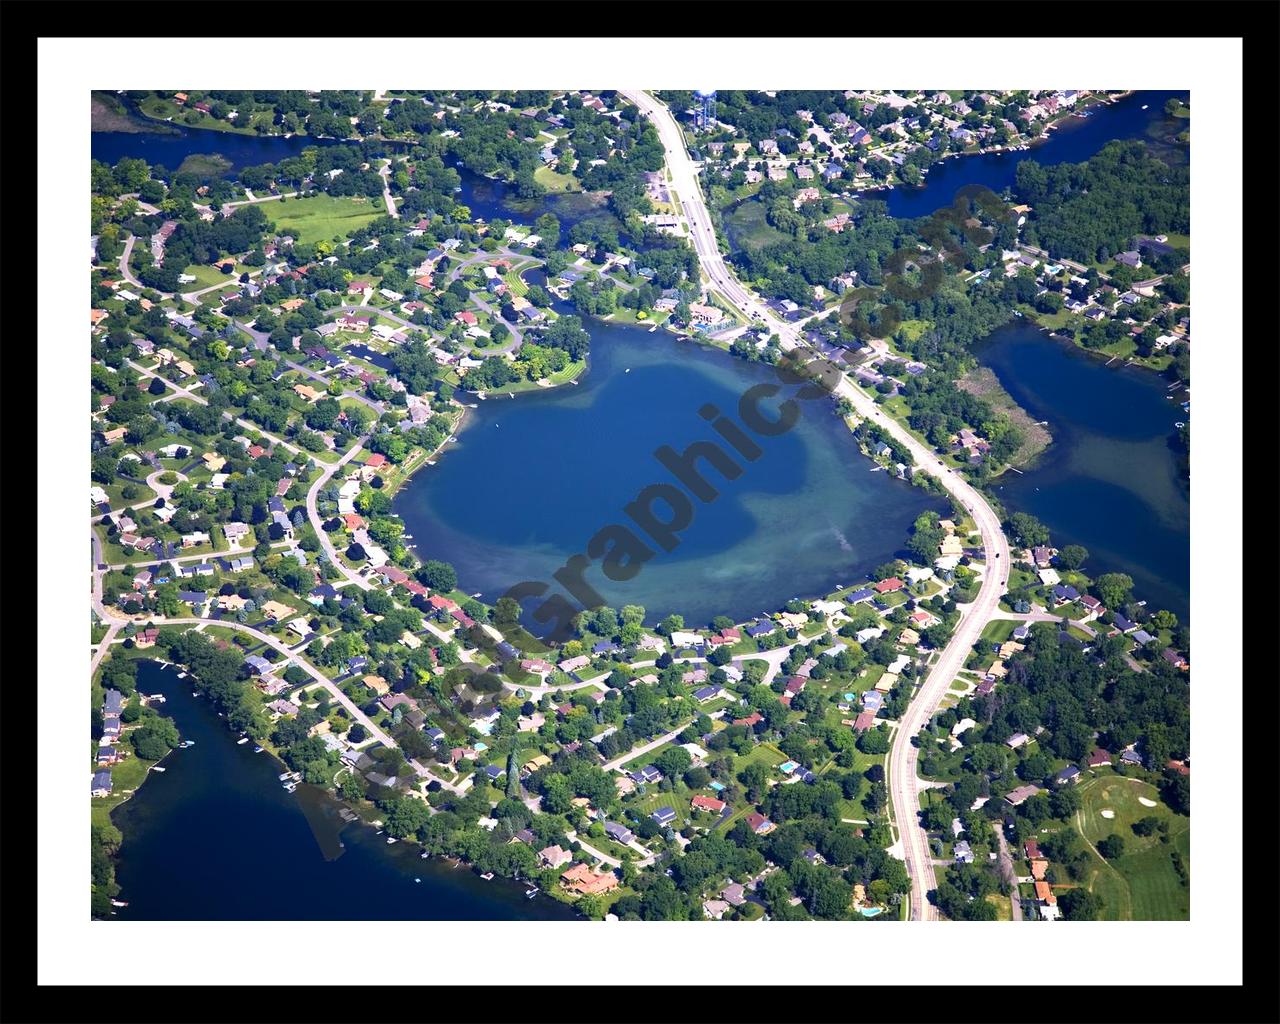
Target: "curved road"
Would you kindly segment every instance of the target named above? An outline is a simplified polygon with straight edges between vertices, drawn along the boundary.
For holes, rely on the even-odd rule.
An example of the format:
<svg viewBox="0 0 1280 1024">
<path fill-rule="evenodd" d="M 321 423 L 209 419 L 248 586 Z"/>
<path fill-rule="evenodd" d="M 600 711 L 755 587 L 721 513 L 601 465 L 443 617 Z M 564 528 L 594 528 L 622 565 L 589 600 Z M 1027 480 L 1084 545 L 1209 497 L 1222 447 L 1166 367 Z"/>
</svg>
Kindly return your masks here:
<svg viewBox="0 0 1280 1024">
<path fill-rule="evenodd" d="M 288 660 L 287 664 L 296 664 L 327 691 L 340 705 L 376 739 L 388 747 L 398 746 L 395 740 L 378 726 L 331 680 L 320 672 L 296 651 L 278 639 L 253 627 L 230 620 L 216 620 L 193 617 L 166 618 L 162 616 L 150 616 L 149 620 L 158 625 L 216 625 L 246 633 L 284 655 Z M 102 571 L 95 568 L 99 563 L 95 560 L 92 606 L 99 617 L 108 627 L 108 632 L 98 646 L 93 658 L 91 671 L 95 671 L 119 628 L 133 620 L 110 613 L 101 602 L 101 585 Z M 439 778 L 417 761 L 413 759 L 410 763 L 418 776 L 427 781 L 437 781 L 445 789 L 458 792 L 458 787 Z M 93 547 L 98 548 L 96 534 Z"/>
<path fill-rule="evenodd" d="M 983 541 L 985 570 L 975 602 L 961 608 L 961 620 L 948 646 L 943 650 L 901 720 L 888 759 L 889 790 L 903 854 L 911 878 L 910 913 L 911 920 L 937 920 L 937 911 L 927 896 L 937 885 L 926 833 L 919 823 L 921 781 L 917 776 L 918 749 L 914 738 L 931 718 L 1006 590 L 1005 575 L 1009 561 L 1008 544 L 997 517 L 980 493 L 942 463 L 939 457 L 894 420 L 887 418 L 871 398 L 840 373 L 833 394 L 848 399 L 859 415 L 879 424 L 912 454 L 918 468 L 938 479 L 948 493 L 961 502 L 974 519 Z M 668 169 L 708 286 L 748 321 L 757 320 L 777 334 L 784 350 L 807 348 L 796 325 L 779 320 L 761 297 L 742 285 L 723 259 L 700 186 L 697 168 L 685 148 L 681 131 L 667 106 L 639 90 L 621 90 L 654 124 L 665 149 Z"/>
<path fill-rule="evenodd" d="M 343 561 L 323 526 L 323 520 L 318 511 L 317 500 L 320 492 L 339 469 L 345 466 L 362 448 L 369 435 L 364 435 L 343 456 L 338 462 L 326 465 L 308 490 L 306 501 L 307 514 L 314 531 L 331 563 L 335 566 L 349 582 L 364 590 L 372 590 L 372 585 L 367 579 L 348 567 Z"/>
</svg>

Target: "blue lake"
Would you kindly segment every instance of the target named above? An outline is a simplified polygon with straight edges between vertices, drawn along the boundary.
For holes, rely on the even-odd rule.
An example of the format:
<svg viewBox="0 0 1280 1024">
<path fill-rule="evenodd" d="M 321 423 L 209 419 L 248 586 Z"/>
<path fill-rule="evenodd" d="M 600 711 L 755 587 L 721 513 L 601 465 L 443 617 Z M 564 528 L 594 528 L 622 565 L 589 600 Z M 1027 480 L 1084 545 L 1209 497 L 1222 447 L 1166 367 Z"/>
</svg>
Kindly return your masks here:
<svg viewBox="0 0 1280 1024">
<path fill-rule="evenodd" d="M 436 466 L 424 469 L 395 499 L 420 556 L 454 562 L 463 587 L 492 601 L 520 581 L 545 581 L 558 590 L 551 574 L 605 525 L 622 523 L 645 539 L 623 508 L 647 485 L 674 479 L 653 453 L 664 444 L 680 452 L 696 440 L 719 440 L 698 409 L 710 402 L 736 420 L 739 397 L 756 384 L 778 380 L 772 369 L 643 329 L 586 321 L 593 340 L 589 372 L 578 386 L 487 401 L 470 411 L 457 443 L 448 446 Z M 608 581 L 595 563 L 585 576 L 611 606 L 643 604 L 651 621 L 677 611 L 692 625 L 724 613 L 738 619 L 777 608 L 792 597 L 817 595 L 841 583 L 853 583 L 904 545 L 909 525 L 923 509 L 942 505 L 919 489 L 871 469 L 828 399 L 804 401 L 799 422 L 784 436 L 755 439 L 764 453 L 731 481 L 700 462 L 704 477 L 721 493 L 710 503 L 694 502 L 694 516 L 673 552 L 660 552 L 629 581 Z M 778 401 L 797 390 L 786 385 Z"/>
<path fill-rule="evenodd" d="M 165 773 L 152 773 L 138 792 L 115 811 L 112 818 L 124 836 L 116 874 L 128 907 L 118 910 L 117 920 L 565 920 L 577 918 L 572 909 L 541 894 L 526 900 L 524 886 L 506 879 L 481 880 L 473 871 L 437 859 L 421 860 L 415 844 L 389 844 L 368 825 L 341 821 L 336 801 L 315 787 L 301 786 L 293 795 L 281 789 L 277 776 L 285 768 L 268 754 L 254 754 L 252 744 L 241 744 L 205 700 L 192 697 L 190 680 L 179 679 L 177 671 L 147 660 L 139 665 L 138 686 L 143 693 L 164 693 L 162 713 L 174 719 L 183 738 L 196 741 L 193 747 L 173 751 L 162 763 Z"/>
<path fill-rule="evenodd" d="M 865 192 L 864 197 L 885 200 L 890 215 L 905 218 L 925 216 L 952 202 L 960 188 L 969 185 L 983 185 L 998 193 L 1014 183 L 1017 164 L 1024 160 L 1034 160 L 1044 165 L 1086 161 L 1110 141 L 1121 139 L 1145 139 L 1155 144 L 1163 156 L 1168 157 L 1172 147 L 1162 146 L 1161 138 L 1186 126 L 1187 121 L 1175 122 L 1164 114 L 1164 105 L 1172 96 L 1186 100 L 1190 94 L 1185 90 L 1136 92 L 1112 104 L 1095 106 L 1087 117 L 1072 117 L 1060 123 L 1044 141 L 1032 146 L 1027 150 L 950 157 L 928 169 L 924 186 L 915 188 L 901 186 L 890 189 Z"/>
<path fill-rule="evenodd" d="M 169 124 L 170 131 L 161 130 L 140 132 L 96 131 L 91 134 L 91 158 L 112 165 L 124 158 L 142 159 L 173 171 L 191 154 L 217 154 L 229 161 L 228 177 L 245 167 L 277 162 L 296 155 L 309 146 L 360 145 L 356 141 L 312 138 L 307 136 L 277 136 L 259 137 Z M 530 224 L 545 211 L 555 214 L 565 229 L 584 219 L 614 220 L 601 195 L 577 193 L 548 195 L 532 199 L 521 199 L 508 184 L 479 175 L 455 164 L 462 185 L 456 199 L 471 209 L 473 218 L 488 221 L 499 218 Z M 382 143 L 400 152 L 407 148 L 401 143 Z M 140 124 L 155 123 L 141 119 Z"/>
<path fill-rule="evenodd" d="M 1056 547 L 1078 542 L 1092 553 L 1086 569 L 1095 575 L 1105 571 L 1124 571 L 1135 580 L 1135 596 L 1189 621 L 1189 487 L 1172 444 L 1176 422 L 1187 418 L 1180 406 L 1186 392 L 1168 390 L 1166 380 L 1141 368 L 1106 367 L 1101 360 L 1026 324 L 1011 324 L 993 333 L 977 354 L 994 371 L 1010 394 L 1037 420 L 1046 420 L 1054 441 L 1035 468 L 1023 475 L 1006 473 L 995 486 L 997 496 L 1011 509 L 1032 513 L 1049 527 Z"/>
</svg>

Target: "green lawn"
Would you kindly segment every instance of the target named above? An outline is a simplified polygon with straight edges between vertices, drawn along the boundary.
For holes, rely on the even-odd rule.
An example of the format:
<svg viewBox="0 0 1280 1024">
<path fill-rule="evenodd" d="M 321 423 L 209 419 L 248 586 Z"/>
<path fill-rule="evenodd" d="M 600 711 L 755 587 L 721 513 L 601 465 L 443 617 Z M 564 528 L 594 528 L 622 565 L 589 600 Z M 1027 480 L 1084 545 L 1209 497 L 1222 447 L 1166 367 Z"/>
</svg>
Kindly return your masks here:
<svg viewBox="0 0 1280 1024">
<path fill-rule="evenodd" d="M 1011 634 L 1018 623 L 1013 620 L 1003 619 L 996 619 L 989 622 L 981 634 L 982 640 L 994 643 L 1002 643 L 1010 638 Z"/>
<path fill-rule="evenodd" d="M 345 238 L 349 233 L 366 225 L 385 213 L 381 200 L 366 200 L 362 202 L 352 198 L 321 195 L 298 199 L 291 199 L 264 204 L 264 211 L 280 231 L 287 231 L 303 244 Z"/>
<path fill-rule="evenodd" d="M 517 271 L 513 270 L 506 273 L 502 276 L 502 280 L 506 284 L 509 291 L 513 296 L 522 297 L 528 294 L 528 286 L 520 277 Z"/>
<path fill-rule="evenodd" d="M 225 284 L 233 287 L 238 284 L 235 274 L 225 274 L 217 268 L 210 265 L 190 265 L 182 273 L 196 278 L 195 282 L 183 283 L 180 287 L 185 291 L 193 291 L 217 285 Z"/>
<path fill-rule="evenodd" d="M 1125 852 L 1116 860 L 1105 862 L 1095 857 L 1095 871 L 1088 884 L 1104 901 L 1103 917 L 1116 920 L 1189 920 L 1189 888 L 1182 884 L 1172 863 L 1171 853 L 1178 852 L 1189 867 L 1190 847 L 1190 819 L 1175 813 L 1160 801 L 1155 786 L 1111 773 L 1081 783 L 1082 806 L 1075 819 L 1084 837 L 1094 844 L 1114 832 L 1124 837 Z M 1141 838 L 1132 832 L 1132 822 L 1149 815 L 1170 822 L 1169 843 L 1161 843 L 1159 834 Z M 1139 797 L 1157 802 L 1155 808 L 1141 805 Z M 1110 820 L 1100 814 L 1104 808 L 1116 812 Z"/>
<path fill-rule="evenodd" d="M 152 762 L 132 755 L 111 767 L 112 783 L 112 795 L 104 798 L 93 798 L 91 806 L 91 821 L 97 825 L 109 823 L 111 811 L 125 801 L 146 779 L 149 767 L 156 762 Z"/>
<path fill-rule="evenodd" d="M 571 175 L 559 173 L 544 165 L 537 168 L 534 172 L 534 180 L 546 188 L 548 192 L 557 193 L 580 191 L 580 186 L 576 179 Z"/>
<path fill-rule="evenodd" d="M 725 229 L 735 248 L 757 249 L 788 240 L 789 236 L 779 231 L 767 223 L 765 206 L 760 200 L 750 200 L 740 204 L 733 212 L 724 217 Z"/>
</svg>

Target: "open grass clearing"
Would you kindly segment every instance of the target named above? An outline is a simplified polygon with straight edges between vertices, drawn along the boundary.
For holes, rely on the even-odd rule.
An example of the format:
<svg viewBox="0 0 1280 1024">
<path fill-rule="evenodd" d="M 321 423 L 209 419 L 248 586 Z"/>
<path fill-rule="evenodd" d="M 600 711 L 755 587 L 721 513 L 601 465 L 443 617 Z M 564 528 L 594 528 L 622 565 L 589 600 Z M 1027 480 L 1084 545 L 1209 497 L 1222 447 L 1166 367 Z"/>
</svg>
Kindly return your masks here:
<svg viewBox="0 0 1280 1024">
<path fill-rule="evenodd" d="M 361 200 L 354 198 L 319 195 L 310 197 L 279 200 L 264 205 L 263 209 L 279 230 L 291 234 L 302 244 L 344 238 L 350 233 L 364 226 L 385 213 L 381 200 Z"/>
</svg>

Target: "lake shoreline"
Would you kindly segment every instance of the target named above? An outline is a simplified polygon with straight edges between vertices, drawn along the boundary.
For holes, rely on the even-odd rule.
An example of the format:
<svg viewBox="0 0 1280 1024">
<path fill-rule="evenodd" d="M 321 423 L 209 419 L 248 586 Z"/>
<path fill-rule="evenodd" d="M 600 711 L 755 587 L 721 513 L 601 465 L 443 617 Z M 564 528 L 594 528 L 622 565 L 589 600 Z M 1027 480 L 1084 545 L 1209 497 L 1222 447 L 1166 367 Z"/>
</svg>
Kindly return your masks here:
<svg viewBox="0 0 1280 1024">
<path fill-rule="evenodd" d="M 871 186 L 853 193 L 853 198 L 860 199 L 865 197 L 876 198 L 876 193 L 892 191 L 896 189 L 923 191 L 927 188 L 927 180 L 930 169 L 954 158 L 975 157 L 1022 151 L 1032 154 L 1051 139 L 1050 133 L 1073 119 L 1084 119 L 1085 112 L 1097 107 L 1111 105 L 1133 94 L 1137 90 L 1128 90 L 1118 95 L 1093 98 L 1081 106 L 1047 123 L 1041 134 L 1035 138 L 1017 145 L 999 145 L 968 151 L 950 151 L 934 164 L 922 169 L 922 181 L 916 186 L 908 185 L 904 182 Z"/>
<path fill-rule="evenodd" d="M 384 837 L 375 838 L 380 828 L 377 811 L 369 801 L 350 802 L 324 787 L 302 786 L 291 798 L 279 796 L 265 778 L 259 786 L 256 774 L 263 771 L 254 758 L 242 760 L 235 733 L 223 717 L 215 717 L 215 708 L 188 670 L 159 658 L 140 658 L 140 669 L 157 675 L 143 686 L 153 692 L 170 689 L 169 700 L 183 716 L 199 715 L 201 720 L 186 720 L 178 726 L 184 739 L 197 735 L 200 744 L 194 748 L 202 758 L 214 758 L 248 774 L 232 780 L 232 789 L 245 789 L 256 806 L 264 802 L 286 808 L 286 817 L 303 838 L 300 853 L 308 851 L 313 840 L 320 857 L 305 869 L 322 873 L 340 857 L 355 852 L 358 859 L 372 856 L 395 879 L 407 882 L 413 891 L 419 881 L 447 888 L 457 901 L 453 904 L 459 913 L 446 917 L 404 917 L 409 920 L 529 919 L 528 915 L 504 913 L 506 907 L 525 907 L 524 893 L 505 887 L 481 892 L 472 874 L 454 876 L 437 865 L 423 866 L 421 879 L 414 877 L 423 848 L 415 838 L 400 839 L 418 855 L 412 863 L 405 863 L 403 858 L 383 858 Z M 152 799 L 136 802 L 118 823 L 111 819 L 123 837 L 115 862 L 134 878 L 116 878 L 122 887 L 117 898 L 138 906 L 154 902 L 160 894 L 147 867 L 148 845 L 156 840 L 156 817 L 210 797 L 210 784 L 205 770 L 183 777 L 176 776 Z M 216 903 L 206 904 L 206 911 L 188 910 L 182 920 L 258 920 L 253 917 L 226 918 L 215 912 Z M 575 920 L 586 919 L 570 904 L 544 892 L 544 897 L 557 905 L 557 913 L 537 919 L 561 919 L 560 908 L 571 911 Z M 263 751 L 274 764 L 268 775 L 287 769 L 269 742 L 263 741 Z M 170 919 L 165 915 L 134 911 L 112 919 L 155 920 Z M 466 912 L 472 898 L 483 901 L 484 913 L 477 914 Z M 382 920 L 376 909 L 370 916 L 349 918 L 353 920 Z M 300 834 L 291 812 L 301 814 L 304 824 Z M 348 832 L 349 826 L 370 826 L 354 837 Z M 503 876 L 505 881 L 519 883 L 526 890 L 531 882 Z M 185 687 L 200 693 L 197 698 L 175 688 Z M 426 860 L 438 861 L 449 859 L 442 855 L 432 855 Z M 128 803 L 127 799 L 111 809 L 111 814 Z M 132 795 L 144 792 L 140 784 Z M 178 671 L 188 672 L 185 678 L 177 676 Z M 176 752 L 170 749 L 163 760 Z M 342 815 L 344 809 L 355 818 Z M 256 846 L 248 854 L 256 856 Z M 149 889 L 144 897 L 139 890 Z"/>
</svg>

